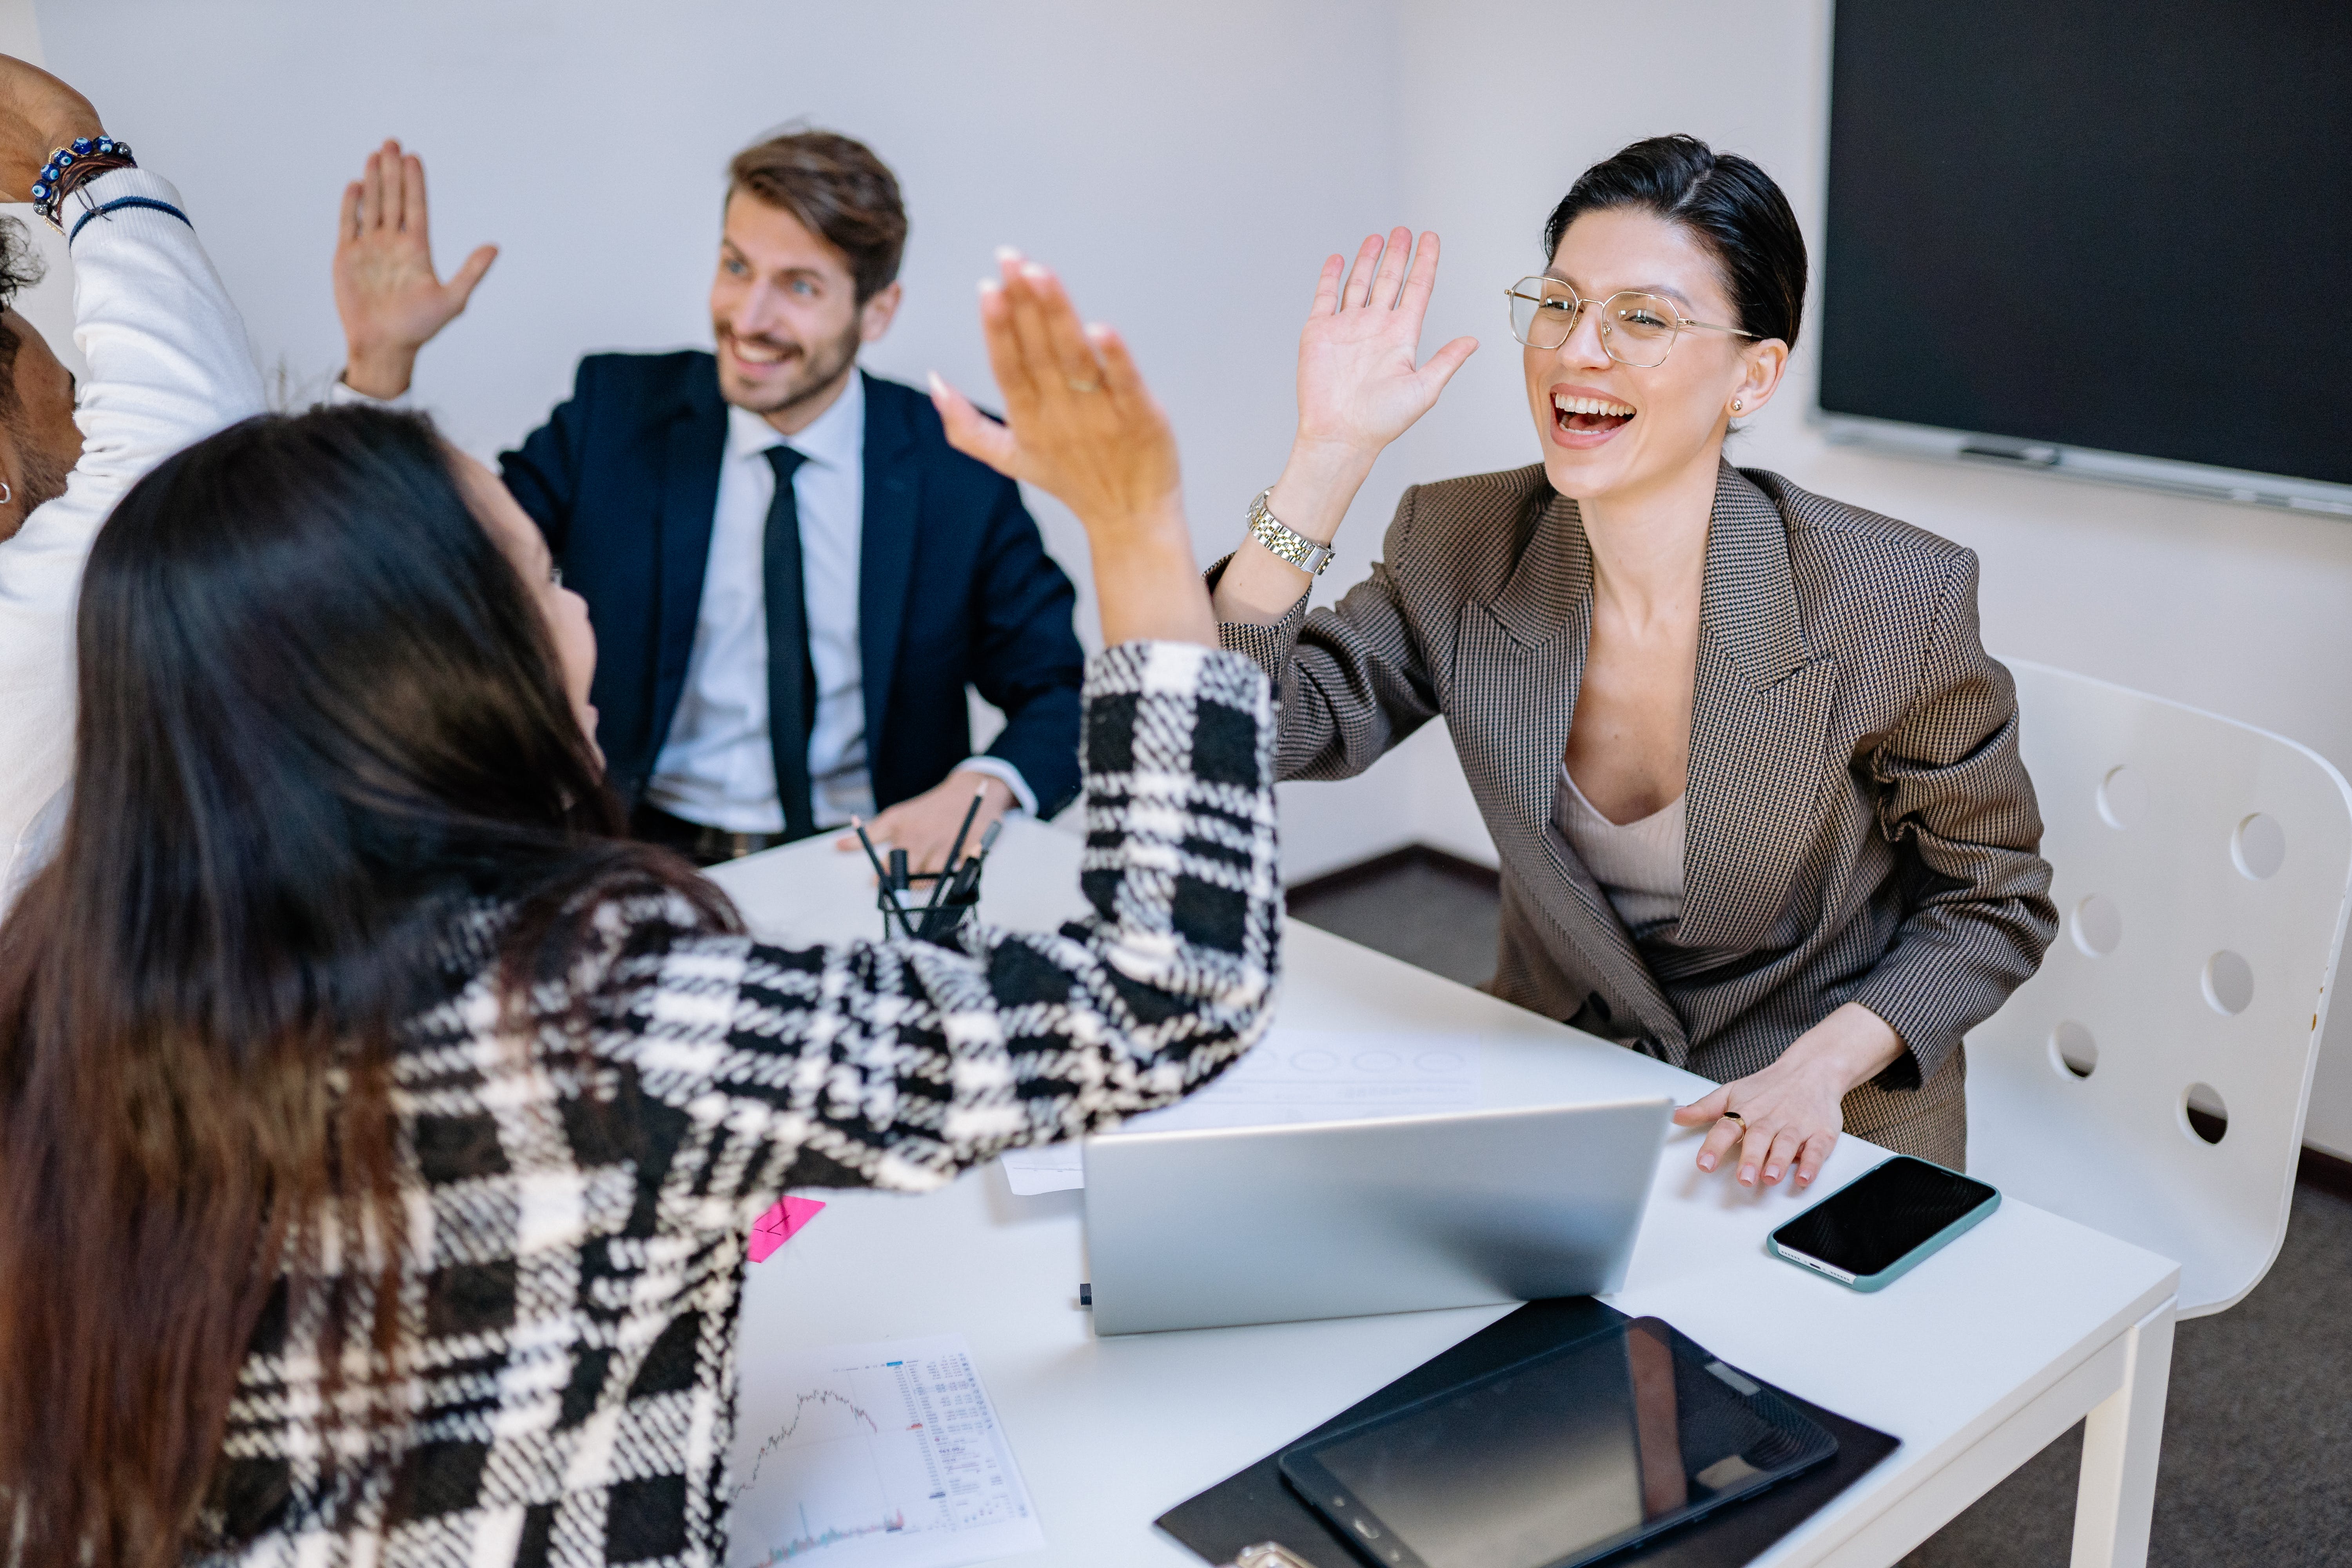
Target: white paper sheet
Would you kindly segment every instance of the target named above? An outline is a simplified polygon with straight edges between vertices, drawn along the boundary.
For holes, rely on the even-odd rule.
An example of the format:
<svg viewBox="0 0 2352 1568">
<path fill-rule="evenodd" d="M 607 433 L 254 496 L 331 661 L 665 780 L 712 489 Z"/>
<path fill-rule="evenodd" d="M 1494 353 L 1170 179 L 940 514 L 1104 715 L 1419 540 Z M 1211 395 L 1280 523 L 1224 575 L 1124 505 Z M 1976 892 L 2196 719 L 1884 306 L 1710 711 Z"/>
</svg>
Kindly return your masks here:
<svg viewBox="0 0 2352 1568">
<path fill-rule="evenodd" d="M 786 1563 L 822 1568 L 951 1568 L 1044 1547 L 1046 1541 L 962 1335 L 769 1353 L 746 1347 L 736 1437 L 729 1563 L 734 1568 L 771 1568 Z"/>
<path fill-rule="evenodd" d="M 1026 1148 L 1009 1151 L 1000 1157 L 1011 1192 L 1017 1196 L 1034 1196 L 1051 1192 L 1083 1188 L 1084 1177 L 1081 1147 L 1076 1141 L 1040 1148 Z"/>
<path fill-rule="evenodd" d="M 1475 1036 L 1276 1029 L 1213 1083 L 1176 1106 L 1134 1118 L 1122 1131 L 1165 1131 L 1350 1120 L 1475 1109 L 1479 1101 L 1479 1042 Z M 1010 1152 L 1002 1158 L 1012 1192 L 1024 1196 L 1084 1186 L 1083 1166 L 1077 1144 Z"/>
</svg>

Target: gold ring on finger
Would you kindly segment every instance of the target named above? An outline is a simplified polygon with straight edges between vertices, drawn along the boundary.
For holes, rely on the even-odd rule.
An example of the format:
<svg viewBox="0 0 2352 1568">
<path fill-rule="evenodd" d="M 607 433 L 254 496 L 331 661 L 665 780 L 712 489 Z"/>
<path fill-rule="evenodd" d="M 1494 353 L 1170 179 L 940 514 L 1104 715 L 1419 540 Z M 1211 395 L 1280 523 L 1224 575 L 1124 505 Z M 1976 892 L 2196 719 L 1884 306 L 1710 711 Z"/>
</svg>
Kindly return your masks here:
<svg viewBox="0 0 2352 1568">
<path fill-rule="evenodd" d="M 1720 1114 L 1719 1120 L 1727 1120 L 1738 1123 L 1745 1128 L 1745 1118 L 1739 1111 L 1727 1110 Z"/>
</svg>

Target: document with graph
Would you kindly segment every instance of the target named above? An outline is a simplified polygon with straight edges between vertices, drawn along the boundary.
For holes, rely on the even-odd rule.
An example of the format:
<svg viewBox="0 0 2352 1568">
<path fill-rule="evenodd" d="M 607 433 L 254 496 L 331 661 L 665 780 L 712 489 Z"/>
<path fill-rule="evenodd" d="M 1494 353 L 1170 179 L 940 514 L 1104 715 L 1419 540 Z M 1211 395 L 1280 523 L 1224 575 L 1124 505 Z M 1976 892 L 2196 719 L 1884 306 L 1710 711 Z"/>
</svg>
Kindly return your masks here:
<svg viewBox="0 0 2352 1568">
<path fill-rule="evenodd" d="M 745 1345 L 736 1436 L 730 1568 L 768 1568 L 789 1563 L 816 1568 L 950 1568 L 1044 1547 L 1045 1539 L 962 1336 L 941 1337 L 771 1352 Z"/>
</svg>

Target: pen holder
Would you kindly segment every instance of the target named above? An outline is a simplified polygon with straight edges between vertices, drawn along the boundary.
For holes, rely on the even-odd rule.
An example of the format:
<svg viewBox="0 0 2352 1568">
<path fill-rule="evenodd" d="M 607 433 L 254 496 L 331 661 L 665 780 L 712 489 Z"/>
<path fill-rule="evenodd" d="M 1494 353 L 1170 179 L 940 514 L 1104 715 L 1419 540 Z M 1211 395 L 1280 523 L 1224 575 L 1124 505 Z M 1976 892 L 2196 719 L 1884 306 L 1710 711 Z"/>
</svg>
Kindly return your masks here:
<svg viewBox="0 0 2352 1568">
<path fill-rule="evenodd" d="M 905 900 L 911 890 L 898 889 L 887 881 L 877 886 L 877 908 L 881 916 L 883 940 L 887 942 L 904 935 L 920 911 L 920 901 L 914 901 L 911 907 Z"/>
<path fill-rule="evenodd" d="M 942 894 L 937 905 L 916 916 L 917 935 L 923 940 L 941 943 L 949 942 L 965 919 L 979 904 L 980 891 L 976 875 L 961 890 L 952 883 Z"/>
<path fill-rule="evenodd" d="M 882 918 L 884 941 L 906 935 L 935 942 L 946 942 L 980 900 L 979 877 L 976 870 L 958 885 L 952 880 L 932 905 L 928 889 L 919 894 L 918 884 L 934 887 L 943 879 L 941 873 L 917 873 L 908 876 L 906 887 L 895 888 L 886 882 L 877 887 L 877 908 Z"/>
</svg>

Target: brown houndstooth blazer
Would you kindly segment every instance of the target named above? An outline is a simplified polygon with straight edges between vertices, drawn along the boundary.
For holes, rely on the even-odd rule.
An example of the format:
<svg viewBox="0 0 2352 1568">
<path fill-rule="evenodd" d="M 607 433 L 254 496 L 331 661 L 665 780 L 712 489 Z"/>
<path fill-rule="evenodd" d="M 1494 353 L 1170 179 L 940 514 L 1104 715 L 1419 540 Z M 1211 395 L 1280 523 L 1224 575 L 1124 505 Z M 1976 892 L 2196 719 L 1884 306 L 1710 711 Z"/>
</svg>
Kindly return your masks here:
<svg viewBox="0 0 2352 1568">
<path fill-rule="evenodd" d="M 1724 464 L 1707 543 L 1687 776 L 1685 906 L 1680 919 L 1631 932 L 1551 819 L 1589 634 L 1593 565 L 1575 503 L 1551 490 L 1540 465 L 1415 487 L 1404 494 L 1379 564 L 1331 610 L 1294 609 L 1276 626 L 1224 624 L 1222 640 L 1268 669 L 1281 701 L 1278 776 L 1324 780 L 1357 774 L 1432 717 L 1443 715 L 1502 861 L 1503 922 L 1496 994 L 1723 1082 L 1758 1070 L 1843 1002 L 1861 1002 L 1899 1031 L 1908 1054 L 1845 1101 L 1849 1131 L 1953 1165 L 1965 1155 L 1962 1037 L 2034 972 L 2057 927 L 2032 787 L 2020 759 L 2014 683 L 1979 643 L 1974 553 L 1922 530 Z"/>
</svg>

